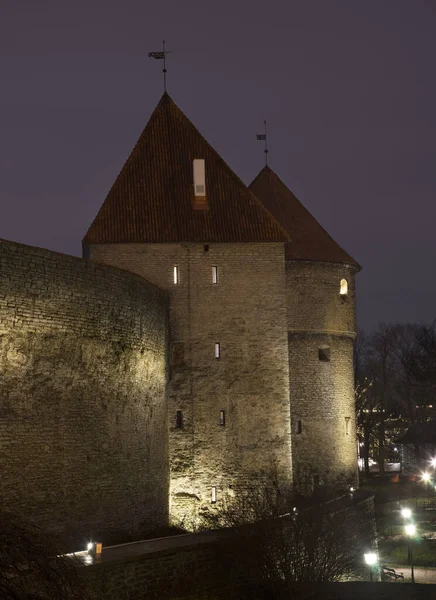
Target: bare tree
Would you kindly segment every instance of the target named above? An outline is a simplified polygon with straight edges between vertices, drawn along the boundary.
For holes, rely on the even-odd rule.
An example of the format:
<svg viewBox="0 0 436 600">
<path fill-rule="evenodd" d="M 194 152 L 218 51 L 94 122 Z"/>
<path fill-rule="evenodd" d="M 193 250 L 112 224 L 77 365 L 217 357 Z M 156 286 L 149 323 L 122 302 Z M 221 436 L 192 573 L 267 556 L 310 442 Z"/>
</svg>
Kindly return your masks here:
<svg viewBox="0 0 436 600">
<path fill-rule="evenodd" d="M 73 557 L 60 556 L 60 550 L 53 538 L 45 533 L 42 529 L 10 513 L 0 511 L 0 598 L 10 600 L 83 600 L 87 597 L 77 573 L 77 564 Z"/>
<path fill-rule="evenodd" d="M 232 578 L 243 583 L 255 581 L 257 585 L 279 590 L 285 585 L 290 583 L 338 581 L 356 576 L 361 565 L 363 548 L 372 547 L 374 533 L 366 519 L 353 519 L 351 512 L 345 517 L 345 513 L 329 510 L 330 503 L 296 509 L 294 499 L 290 493 L 272 485 L 264 488 L 241 491 L 234 497 L 226 497 L 220 510 L 209 518 L 207 525 L 216 528 L 228 528 L 228 536 L 221 553 L 221 557 L 227 557 L 226 570 L 233 569 Z M 271 597 L 280 597 L 278 592 Z"/>
</svg>

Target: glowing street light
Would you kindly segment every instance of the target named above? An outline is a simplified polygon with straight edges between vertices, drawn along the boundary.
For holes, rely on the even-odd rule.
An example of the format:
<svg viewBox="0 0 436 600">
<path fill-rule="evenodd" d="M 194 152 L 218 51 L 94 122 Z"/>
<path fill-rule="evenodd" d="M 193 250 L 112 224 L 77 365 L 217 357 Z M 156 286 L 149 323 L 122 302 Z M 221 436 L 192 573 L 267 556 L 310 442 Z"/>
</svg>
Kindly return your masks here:
<svg viewBox="0 0 436 600">
<path fill-rule="evenodd" d="M 405 532 L 408 537 L 408 549 L 411 567 L 411 577 L 412 583 L 415 583 L 414 573 L 413 556 L 411 544 L 410 542 L 410 538 L 413 537 L 416 533 L 416 525 L 412 523 L 410 523 L 405 526 Z"/>
<path fill-rule="evenodd" d="M 424 472 L 422 475 L 422 480 L 427 483 L 429 482 L 430 478 L 430 474 L 428 472 Z"/>
<path fill-rule="evenodd" d="M 410 508 L 409 508 L 406 507 L 401 509 L 401 514 L 404 519 L 410 519 L 412 515 L 412 512 Z"/>
<path fill-rule="evenodd" d="M 431 465 L 434 469 L 436 466 L 436 457 L 435 457 L 431 459 Z"/>
<path fill-rule="evenodd" d="M 371 553 L 365 553 L 364 556 L 365 561 L 368 566 L 370 575 L 370 580 L 372 583 L 373 579 L 373 568 L 377 563 L 377 554 L 373 552 L 369 552 Z"/>
</svg>

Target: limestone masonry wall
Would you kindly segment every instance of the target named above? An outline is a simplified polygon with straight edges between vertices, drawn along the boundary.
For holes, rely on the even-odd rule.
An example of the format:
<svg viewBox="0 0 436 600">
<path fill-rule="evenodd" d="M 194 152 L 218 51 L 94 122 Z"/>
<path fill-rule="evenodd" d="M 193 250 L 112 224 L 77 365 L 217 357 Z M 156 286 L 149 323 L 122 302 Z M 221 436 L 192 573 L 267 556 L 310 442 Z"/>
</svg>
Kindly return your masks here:
<svg viewBox="0 0 436 600">
<path fill-rule="evenodd" d="M 91 259 L 135 272 L 169 292 L 172 348 L 171 380 L 168 387 L 169 411 L 172 517 L 190 527 L 186 520 L 197 506 L 206 509 L 212 505 L 212 487 L 216 488 L 217 504 L 223 496 L 240 486 L 254 487 L 258 478 L 277 474 L 290 482 L 292 476 L 284 250 L 282 244 L 185 244 L 116 244 L 90 246 Z M 182 411 L 182 427 L 176 426 L 176 411 Z M 215 265 L 218 270 L 218 283 L 213 284 L 212 269 Z M 220 343 L 220 358 L 215 358 L 215 343 Z M 178 267 L 178 283 L 174 285 L 174 266 Z M 220 423 L 220 410 L 225 412 L 225 423 Z"/>
<path fill-rule="evenodd" d="M 355 333 L 355 293 L 354 278 L 355 268 L 342 264 L 301 261 L 288 261 L 286 267 L 288 303 L 288 328 L 294 483 L 304 493 L 321 484 L 358 486 L 355 413 L 354 399 L 353 341 Z M 340 296 L 340 279 L 346 279 L 348 283 L 348 294 Z M 320 357 L 320 350 L 326 352 Z"/>
<path fill-rule="evenodd" d="M 40 249 L 0 240 L 0 465 L 1 473 L 0 502 L 3 508 L 33 518 L 41 526 L 59 535 L 71 549 L 77 549 L 91 538 L 109 542 L 142 535 L 145 531 L 167 525 L 168 519 L 168 463 L 165 388 L 167 375 L 168 304 L 166 293 L 135 275 L 80 259 Z"/>
</svg>

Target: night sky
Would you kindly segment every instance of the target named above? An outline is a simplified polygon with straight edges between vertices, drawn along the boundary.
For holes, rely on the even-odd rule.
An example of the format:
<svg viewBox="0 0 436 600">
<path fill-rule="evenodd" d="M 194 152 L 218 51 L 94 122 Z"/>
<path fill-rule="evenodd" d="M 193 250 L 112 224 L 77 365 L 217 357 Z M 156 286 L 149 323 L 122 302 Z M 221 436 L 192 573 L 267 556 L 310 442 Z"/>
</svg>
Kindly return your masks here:
<svg viewBox="0 0 436 600">
<path fill-rule="evenodd" d="M 76 255 L 81 254 L 81 240 L 162 94 L 162 62 L 146 58 L 149 51 L 159 51 L 164 37 L 172 53 L 168 61 L 168 93 L 241 178 L 248 184 L 264 164 L 263 145 L 255 139 L 268 119 L 270 165 L 331 234 L 364 268 L 358 276 L 358 325 L 370 330 L 381 321 L 432 321 L 436 316 L 435 236 L 436 156 L 436 2 L 432 0 L 278 0 L 200 0 L 69 0 L 1 0 L 0 5 L 0 237 Z"/>
</svg>

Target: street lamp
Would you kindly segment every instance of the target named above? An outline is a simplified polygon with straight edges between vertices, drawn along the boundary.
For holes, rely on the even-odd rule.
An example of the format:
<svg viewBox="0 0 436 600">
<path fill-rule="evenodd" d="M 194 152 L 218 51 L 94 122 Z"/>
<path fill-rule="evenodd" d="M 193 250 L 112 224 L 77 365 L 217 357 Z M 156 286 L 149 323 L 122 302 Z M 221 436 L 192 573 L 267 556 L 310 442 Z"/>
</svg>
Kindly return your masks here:
<svg viewBox="0 0 436 600">
<path fill-rule="evenodd" d="M 410 519 L 412 515 L 412 512 L 410 508 L 409 508 L 406 507 L 401 509 L 401 514 L 404 519 Z"/>
<path fill-rule="evenodd" d="M 364 556 L 365 561 L 368 566 L 370 575 L 370 580 L 372 583 L 373 579 L 373 569 L 372 571 L 373 566 L 377 563 L 377 554 L 373 552 L 369 552 L 371 553 L 365 553 Z"/>
<path fill-rule="evenodd" d="M 411 566 L 411 575 L 412 583 L 415 583 L 414 572 L 413 559 L 412 546 L 411 548 L 410 538 L 416 534 L 416 528 L 415 524 L 411 523 L 410 523 L 405 526 L 405 532 L 408 537 L 408 548 Z"/>
<path fill-rule="evenodd" d="M 422 481 L 426 483 L 427 487 L 427 490 L 431 489 L 430 488 L 431 475 L 427 472 L 423 472 L 425 473 L 422 473 Z"/>
<path fill-rule="evenodd" d="M 431 465 L 434 469 L 436 466 L 436 457 L 435 457 L 431 459 Z"/>
</svg>

